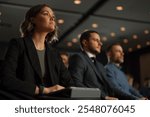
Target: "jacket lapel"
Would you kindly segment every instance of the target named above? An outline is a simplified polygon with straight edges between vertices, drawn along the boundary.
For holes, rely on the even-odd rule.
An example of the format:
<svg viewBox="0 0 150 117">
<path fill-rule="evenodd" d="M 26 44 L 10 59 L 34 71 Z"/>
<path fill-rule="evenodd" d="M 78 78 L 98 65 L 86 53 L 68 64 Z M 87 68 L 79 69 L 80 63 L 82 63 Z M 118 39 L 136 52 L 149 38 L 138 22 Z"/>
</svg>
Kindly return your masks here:
<svg viewBox="0 0 150 117">
<path fill-rule="evenodd" d="M 83 53 L 85 57 L 84 57 L 86 60 L 90 65 L 98 77 L 101 79 L 101 77 L 99 72 L 96 67 L 93 63 L 85 52 L 83 52 Z"/>
<path fill-rule="evenodd" d="M 24 39 L 25 45 L 29 59 L 33 68 L 40 78 L 42 78 L 41 68 L 40 65 L 38 57 L 37 52 L 31 37 L 30 38 L 26 38 Z"/>
</svg>

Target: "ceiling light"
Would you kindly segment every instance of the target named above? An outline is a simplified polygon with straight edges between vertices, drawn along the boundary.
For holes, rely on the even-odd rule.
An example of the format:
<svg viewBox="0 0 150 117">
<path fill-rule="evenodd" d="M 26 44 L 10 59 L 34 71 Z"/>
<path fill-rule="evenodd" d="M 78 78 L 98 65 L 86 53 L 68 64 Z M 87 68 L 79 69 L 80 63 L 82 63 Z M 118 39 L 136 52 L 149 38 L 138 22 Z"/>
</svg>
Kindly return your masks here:
<svg viewBox="0 0 150 117">
<path fill-rule="evenodd" d="M 128 51 L 131 52 L 134 50 L 132 48 L 128 48 Z"/>
<path fill-rule="evenodd" d="M 134 39 L 138 39 L 138 37 L 135 33 L 132 37 Z"/>
<path fill-rule="evenodd" d="M 147 41 L 146 44 L 148 47 L 150 45 L 150 41 Z"/>
<path fill-rule="evenodd" d="M 94 23 L 92 25 L 93 28 L 97 28 L 98 26 L 98 24 Z"/>
<path fill-rule="evenodd" d="M 149 34 L 149 30 L 144 30 L 144 34 Z"/>
<path fill-rule="evenodd" d="M 117 35 L 113 32 L 110 33 L 111 37 L 115 37 Z"/>
<path fill-rule="evenodd" d="M 77 38 L 73 38 L 72 41 L 73 43 L 77 43 L 78 42 Z"/>
<path fill-rule="evenodd" d="M 58 19 L 58 24 L 63 24 L 64 22 L 64 20 L 62 19 Z"/>
<path fill-rule="evenodd" d="M 137 49 L 140 49 L 141 47 L 141 45 L 139 43 L 137 46 Z"/>
<path fill-rule="evenodd" d="M 123 43 L 127 44 L 128 43 L 128 39 L 124 39 L 123 42 Z"/>
<path fill-rule="evenodd" d="M 116 6 L 116 10 L 119 11 L 125 10 L 124 9 L 124 7 L 120 5 L 121 6 Z"/>
<path fill-rule="evenodd" d="M 73 45 L 72 42 L 68 42 L 67 45 L 69 47 L 71 47 Z"/>
<path fill-rule="evenodd" d="M 74 0 L 74 4 L 78 5 L 81 4 L 81 0 Z"/>
<path fill-rule="evenodd" d="M 126 30 L 126 28 L 124 27 L 120 27 L 120 31 L 125 32 Z"/>
<path fill-rule="evenodd" d="M 0 17 L 2 14 L 2 12 L 0 12 Z"/>
<path fill-rule="evenodd" d="M 105 36 L 103 36 L 102 39 L 102 41 L 107 41 L 107 37 Z"/>
</svg>

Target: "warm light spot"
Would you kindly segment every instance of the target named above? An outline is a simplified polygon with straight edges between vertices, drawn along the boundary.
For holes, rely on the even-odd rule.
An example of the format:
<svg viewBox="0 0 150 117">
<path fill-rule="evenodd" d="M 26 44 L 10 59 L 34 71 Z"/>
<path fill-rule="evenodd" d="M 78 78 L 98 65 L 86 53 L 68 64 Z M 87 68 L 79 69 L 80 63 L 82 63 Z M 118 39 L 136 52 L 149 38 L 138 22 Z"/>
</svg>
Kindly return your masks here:
<svg viewBox="0 0 150 117">
<path fill-rule="evenodd" d="M 126 30 L 126 28 L 124 27 L 120 27 L 120 31 L 123 32 L 127 31 Z"/>
<path fill-rule="evenodd" d="M 115 37 L 117 35 L 113 32 L 110 33 L 111 37 Z"/>
<path fill-rule="evenodd" d="M 128 48 L 128 51 L 131 52 L 134 50 L 132 48 Z"/>
<path fill-rule="evenodd" d="M 98 26 L 98 24 L 94 23 L 92 25 L 93 28 L 97 28 Z"/>
<path fill-rule="evenodd" d="M 141 45 L 139 43 L 137 46 L 137 49 L 140 49 L 141 47 Z"/>
<path fill-rule="evenodd" d="M 134 39 L 138 39 L 138 37 L 135 33 L 132 37 Z"/>
<path fill-rule="evenodd" d="M 105 36 L 103 36 L 102 39 L 102 41 L 107 41 L 107 37 Z"/>
<path fill-rule="evenodd" d="M 123 42 L 123 43 L 127 44 L 128 43 L 128 39 L 124 39 Z"/>
<path fill-rule="evenodd" d="M 147 41 L 146 44 L 148 46 L 150 46 L 150 41 Z"/>
<path fill-rule="evenodd" d="M 77 38 L 73 38 L 72 41 L 73 43 L 77 43 L 78 42 Z"/>
<path fill-rule="evenodd" d="M 121 6 L 116 6 L 116 10 L 119 11 L 123 11 L 124 9 L 124 7 L 120 5 Z"/>
<path fill-rule="evenodd" d="M 149 30 L 144 30 L 144 34 L 149 34 Z"/>
<path fill-rule="evenodd" d="M 64 20 L 62 19 L 58 19 L 58 24 L 63 24 L 64 22 Z"/>
<path fill-rule="evenodd" d="M 74 4 L 78 5 L 81 4 L 81 0 L 74 0 Z"/>
<path fill-rule="evenodd" d="M 67 45 L 69 47 L 71 47 L 73 45 L 72 42 L 68 42 Z"/>
</svg>

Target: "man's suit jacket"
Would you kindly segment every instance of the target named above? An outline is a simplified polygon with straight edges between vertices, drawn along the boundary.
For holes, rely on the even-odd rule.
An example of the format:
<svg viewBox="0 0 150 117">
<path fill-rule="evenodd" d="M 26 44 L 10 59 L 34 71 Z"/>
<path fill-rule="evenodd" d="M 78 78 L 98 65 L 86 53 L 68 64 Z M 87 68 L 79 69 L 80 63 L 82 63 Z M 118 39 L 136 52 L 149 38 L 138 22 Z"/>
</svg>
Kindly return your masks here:
<svg viewBox="0 0 150 117">
<path fill-rule="evenodd" d="M 112 63 L 110 63 L 105 66 L 108 80 L 109 80 L 110 85 L 114 92 L 115 96 L 116 96 L 120 99 L 137 99 L 143 97 L 143 96 L 138 93 L 135 89 L 128 84 L 127 78 L 125 74 L 114 64 Z"/>
<path fill-rule="evenodd" d="M 73 80 L 75 84 L 75 86 L 81 87 L 98 88 L 102 91 L 102 98 L 105 98 L 103 97 L 108 96 L 108 92 L 109 92 L 108 86 L 105 78 L 106 77 L 105 70 L 102 64 L 98 62 L 98 66 L 99 68 L 97 69 L 92 61 L 85 52 L 80 52 L 80 53 L 73 55 L 70 59 L 69 66 L 69 70 L 73 79 Z"/>
<path fill-rule="evenodd" d="M 36 49 L 34 45 L 33 41 L 31 37 L 29 37 L 25 38 L 11 39 L 10 44 L 7 52 L 5 58 L 5 66 L 3 71 L 3 75 L 1 83 L 2 87 L 8 91 L 19 92 L 29 95 L 34 95 L 35 91 L 36 85 L 41 85 L 43 84 L 43 80 L 41 70 L 39 61 Z M 46 47 L 45 54 L 45 60 L 46 64 L 47 71 L 46 69 L 47 86 L 50 86 L 58 84 L 65 86 L 68 86 L 70 82 L 71 76 L 70 78 L 70 74 L 62 62 L 58 52 L 51 47 L 46 41 L 45 43 Z"/>
</svg>

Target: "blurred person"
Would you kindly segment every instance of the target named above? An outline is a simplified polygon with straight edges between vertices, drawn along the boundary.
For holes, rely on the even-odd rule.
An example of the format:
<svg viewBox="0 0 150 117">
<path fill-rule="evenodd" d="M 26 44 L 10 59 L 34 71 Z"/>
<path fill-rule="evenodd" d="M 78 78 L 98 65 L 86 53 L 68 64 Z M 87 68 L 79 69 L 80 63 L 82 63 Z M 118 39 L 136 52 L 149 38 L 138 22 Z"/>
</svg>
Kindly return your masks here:
<svg viewBox="0 0 150 117">
<path fill-rule="evenodd" d="M 121 69 L 121 65 L 120 64 L 124 62 L 124 54 L 123 49 L 120 44 L 112 44 L 109 48 L 108 46 L 107 55 L 109 58 L 110 62 L 105 66 L 107 74 L 107 77 L 109 81 L 109 83 L 111 87 L 112 88 L 115 95 L 117 97 L 120 99 L 147 99 L 140 94 L 131 86 L 129 84 L 127 80 L 127 76 L 119 69 Z"/>
<path fill-rule="evenodd" d="M 60 55 L 63 62 L 66 68 L 68 68 L 69 64 L 69 54 L 66 52 L 60 52 Z"/>
<path fill-rule="evenodd" d="M 140 88 L 140 92 L 143 96 L 148 97 L 149 100 L 150 98 L 150 77 L 146 77 L 145 79 L 144 77 L 144 82 L 142 87 Z"/>
<path fill-rule="evenodd" d="M 106 77 L 106 73 L 103 65 L 96 60 L 96 55 L 101 52 L 102 43 L 100 37 L 99 33 L 95 31 L 91 30 L 87 31 L 82 33 L 80 38 L 80 42 L 82 49 L 83 50 L 79 53 L 75 54 L 70 57 L 69 66 L 69 70 L 74 81 L 74 85 L 78 87 L 98 88 L 101 90 L 101 95 L 100 99 L 109 99 L 114 100 L 118 99 L 110 95 L 111 91 L 109 88 L 109 86 L 107 84 Z"/>
<path fill-rule="evenodd" d="M 51 47 L 50 42 L 52 42 L 56 40 L 57 32 L 57 27 L 53 10 L 47 5 L 45 4 L 39 4 L 41 5 L 34 6 L 28 10 L 25 16 L 25 19 L 21 25 L 21 32 L 22 36 L 21 38 L 13 39 L 10 42 L 5 58 L 5 65 L 3 73 L 3 76 L 1 84 L 4 89 L 12 92 L 15 93 L 17 92 L 32 96 L 39 95 L 47 94 L 63 89 L 68 86 L 69 86 L 71 80 L 70 75 L 68 71 L 61 60 L 59 53 L 53 48 Z"/>
</svg>

